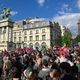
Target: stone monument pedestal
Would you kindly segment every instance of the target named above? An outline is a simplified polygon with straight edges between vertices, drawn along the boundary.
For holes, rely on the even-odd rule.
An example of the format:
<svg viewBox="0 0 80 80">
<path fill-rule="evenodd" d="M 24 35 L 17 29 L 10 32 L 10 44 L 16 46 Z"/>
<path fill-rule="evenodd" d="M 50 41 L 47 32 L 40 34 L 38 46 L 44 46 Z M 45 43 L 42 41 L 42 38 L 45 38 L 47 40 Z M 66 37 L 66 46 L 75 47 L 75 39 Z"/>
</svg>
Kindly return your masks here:
<svg viewBox="0 0 80 80">
<path fill-rule="evenodd" d="M 14 47 L 13 38 L 13 23 L 10 19 L 6 18 L 7 19 L 0 20 L 0 51 L 6 49 L 8 51 L 14 51 Z"/>
</svg>

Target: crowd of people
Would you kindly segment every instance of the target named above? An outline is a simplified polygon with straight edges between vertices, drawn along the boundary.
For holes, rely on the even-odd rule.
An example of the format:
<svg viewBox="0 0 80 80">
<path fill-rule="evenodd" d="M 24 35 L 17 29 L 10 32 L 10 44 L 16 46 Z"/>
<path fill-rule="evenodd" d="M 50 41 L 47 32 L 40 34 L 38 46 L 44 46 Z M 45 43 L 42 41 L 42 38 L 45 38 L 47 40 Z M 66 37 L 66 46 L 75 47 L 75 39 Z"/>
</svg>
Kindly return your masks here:
<svg viewBox="0 0 80 80">
<path fill-rule="evenodd" d="M 0 57 L 0 80 L 80 80 L 80 48 L 78 47 L 71 48 L 61 47 L 51 47 L 51 48 L 46 50 L 46 48 L 45 48 L 41 51 L 40 51 L 37 49 L 22 50 L 18 49 L 19 50 L 9 53 L 9 52 L 5 50 L 6 51 L 1 52 Z"/>
</svg>

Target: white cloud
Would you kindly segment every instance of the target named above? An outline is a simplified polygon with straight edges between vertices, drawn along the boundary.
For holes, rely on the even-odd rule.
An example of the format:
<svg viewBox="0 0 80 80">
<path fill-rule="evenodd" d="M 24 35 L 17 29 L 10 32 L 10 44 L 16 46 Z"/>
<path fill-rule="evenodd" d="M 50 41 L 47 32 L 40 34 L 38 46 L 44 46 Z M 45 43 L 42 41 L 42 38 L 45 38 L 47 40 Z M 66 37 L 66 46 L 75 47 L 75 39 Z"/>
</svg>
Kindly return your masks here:
<svg viewBox="0 0 80 80">
<path fill-rule="evenodd" d="M 59 11 L 57 12 L 61 15 L 65 14 L 65 11 Z"/>
<path fill-rule="evenodd" d="M 43 6 L 45 2 L 45 0 L 37 0 L 37 3 L 41 6 Z"/>
<path fill-rule="evenodd" d="M 11 11 L 11 15 L 13 16 L 17 14 L 19 13 L 16 11 Z"/>
<path fill-rule="evenodd" d="M 63 4 L 64 9 L 65 8 L 68 8 L 70 6 L 67 4 Z"/>
<path fill-rule="evenodd" d="M 80 0 L 77 0 L 77 5 L 79 9 L 80 7 Z"/>
<path fill-rule="evenodd" d="M 61 15 L 62 15 L 66 13 L 67 12 L 71 12 L 71 7 L 70 9 L 69 4 L 63 4 L 60 11 L 57 12 Z"/>
<path fill-rule="evenodd" d="M 75 36 L 77 35 L 77 23 L 80 18 L 80 13 L 66 13 L 63 15 L 59 16 L 59 15 L 54 17 L 53 20 L 53 21 L 58 22 L 61 24 L 59 25 L 63 25 L 69 28 L 71 31 L 74 37 Z"/>
</svg>

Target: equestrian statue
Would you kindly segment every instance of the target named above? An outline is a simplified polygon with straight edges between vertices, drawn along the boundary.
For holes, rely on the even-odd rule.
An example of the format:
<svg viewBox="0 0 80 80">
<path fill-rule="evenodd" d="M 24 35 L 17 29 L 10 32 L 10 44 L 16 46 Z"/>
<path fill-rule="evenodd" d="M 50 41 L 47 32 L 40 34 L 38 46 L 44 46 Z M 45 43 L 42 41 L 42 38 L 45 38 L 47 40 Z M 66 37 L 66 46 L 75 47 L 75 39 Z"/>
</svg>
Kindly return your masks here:
<svg viewBox="0 0 80 80">
<path fill-rule="evenodd" d="M 11 14 L 11 9 L 9 8 L 4 8 L 0 14 L 0 19 L 4 19 L 8 18 Z"/>
</svg>

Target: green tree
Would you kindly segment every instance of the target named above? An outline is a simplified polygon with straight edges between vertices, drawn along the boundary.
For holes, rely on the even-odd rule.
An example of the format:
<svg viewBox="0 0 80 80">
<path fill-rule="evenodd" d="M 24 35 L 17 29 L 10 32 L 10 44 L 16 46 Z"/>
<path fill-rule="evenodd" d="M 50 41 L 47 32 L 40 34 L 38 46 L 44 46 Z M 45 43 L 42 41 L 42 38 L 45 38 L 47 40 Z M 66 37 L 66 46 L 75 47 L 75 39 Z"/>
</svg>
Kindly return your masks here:
<svg viewBox="0 0 80 80">
<path fill-rule="evenodd" d="M 63 37 L 62 35 L 62 43 L 63 45 L 66 44 L 66 46 L 70 46 L 71 45 L 72 37 L 70 33 L 66 32 L 65 32 Z"/>
<path fill-rule="evenodd" d="M 75 42 L 80 42 L 80 34 L 78 34 L 75 40 L 77 41 Z"/>
</svg>

